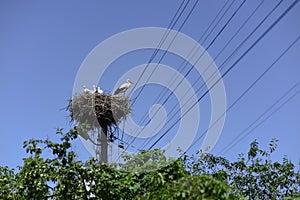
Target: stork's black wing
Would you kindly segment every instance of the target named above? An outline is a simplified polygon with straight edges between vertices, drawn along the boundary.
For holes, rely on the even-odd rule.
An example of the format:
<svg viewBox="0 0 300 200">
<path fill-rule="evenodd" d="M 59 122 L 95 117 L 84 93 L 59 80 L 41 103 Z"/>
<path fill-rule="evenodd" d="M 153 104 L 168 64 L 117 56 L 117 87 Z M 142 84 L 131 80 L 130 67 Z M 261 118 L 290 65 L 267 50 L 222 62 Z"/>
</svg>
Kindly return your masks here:
<svg viewBox="0 0 300 200">
<path fill-rule="evenodd" d="M 114 93 L 114 95 L 116 95 L 122 92 L 122 89 L 118 88 Z"/>
</svg>

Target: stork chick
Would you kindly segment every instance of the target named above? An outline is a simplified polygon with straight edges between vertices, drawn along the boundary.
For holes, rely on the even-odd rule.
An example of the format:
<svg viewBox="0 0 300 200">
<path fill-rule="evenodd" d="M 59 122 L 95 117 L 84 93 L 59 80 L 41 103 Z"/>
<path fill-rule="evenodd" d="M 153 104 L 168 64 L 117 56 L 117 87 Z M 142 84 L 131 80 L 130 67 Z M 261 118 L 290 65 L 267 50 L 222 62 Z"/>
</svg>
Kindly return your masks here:
<svg viewBox="0 0 300 200">
<path fill-rule="evenodd" d="M 100 94 L 103 94 L 103 89 L 102 91 L 98 85 L 97 90 Z"/>
<path fill-rule="evenodd" d="M 83 85 L 84 90 L 83 88 L 84 93 L 92 93 L 92 91 L 86 88 L 88 87 L 84 86 Z"/>
<path fill-rule="evenodd" d="M 101 90 L 99 86 L 95 87 L 97 86 L 93 85 L 94 91 L 94 93 L 98 93 L 103 94 L 103 90 Z"/>
</svg>

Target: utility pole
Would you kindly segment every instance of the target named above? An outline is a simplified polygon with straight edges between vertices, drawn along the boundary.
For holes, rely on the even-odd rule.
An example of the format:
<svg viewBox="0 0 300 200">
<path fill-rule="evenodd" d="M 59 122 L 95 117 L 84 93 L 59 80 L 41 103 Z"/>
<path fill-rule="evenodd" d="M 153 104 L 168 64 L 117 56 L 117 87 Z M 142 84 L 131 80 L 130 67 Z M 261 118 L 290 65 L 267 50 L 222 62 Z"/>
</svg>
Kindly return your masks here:
<svg viewBox="0 0 300 200">
<path fill-rule="evenodd" d="M 105 126 L 101 127 L 101 131 L 99 135 L 100 135 L 100 142 L 101 148 L 100 161 L 103 163 L 107 163 L 108 161 L 108 150 L 107 133 L 107 125 L 103 125 Z"/>
</svg>

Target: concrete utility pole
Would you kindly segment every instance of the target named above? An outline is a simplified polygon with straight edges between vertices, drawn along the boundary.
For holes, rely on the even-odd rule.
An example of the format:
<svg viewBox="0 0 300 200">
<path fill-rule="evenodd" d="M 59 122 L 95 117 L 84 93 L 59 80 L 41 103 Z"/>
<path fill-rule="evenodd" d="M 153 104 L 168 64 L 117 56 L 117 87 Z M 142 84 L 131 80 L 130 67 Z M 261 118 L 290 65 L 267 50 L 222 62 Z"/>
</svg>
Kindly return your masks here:
<svg viewBox="0 0 300 200">
<path fill-rule="evenodd" d="M 99 135 L 100 135 L 100 140 L 101 150 L 100 159 L 102 163 L 107 163 L 108 161 L 108 150 L 107 133 L 107 126 L 103 126 L 105 127 L 101 127 L 101 131 Z"/>
</svg>

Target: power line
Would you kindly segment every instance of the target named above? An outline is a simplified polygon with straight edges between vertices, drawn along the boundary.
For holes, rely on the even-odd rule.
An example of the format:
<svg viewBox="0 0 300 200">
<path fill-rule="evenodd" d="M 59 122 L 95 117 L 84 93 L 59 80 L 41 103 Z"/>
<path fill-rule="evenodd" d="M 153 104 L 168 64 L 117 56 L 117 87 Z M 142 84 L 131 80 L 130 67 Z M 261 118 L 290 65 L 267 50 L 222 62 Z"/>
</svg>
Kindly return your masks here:
<svg viewBox="0 0 300 200">
<path fill-rule="evenodd" d="M 244 0 L 234 12 L 231 16 L 219 31 L 212 41 L 210 43 L 208 47 L 206 48 L 209 49 L 216 40 L 224 30 L 237 13 L 241 8 L 246 1 L 247 0 Z M 164 101 L 162 104 L 163 106 L 167 102 L 172 95 L 172 94 L 180 85 L 184 80 L 184 78 L 182 78 L 180 82 L 177 84 L 175 88 L 168 96 Z M 191 67 L 184 75 L 184 77 L 188 76 L 191 71 L 192 71 L 193 67 Z M 203 52 L 197 60 L 196 63 L 199 62 L 200 58 L 204 55 L 205 52 Z M 140 135 L 143 130 L 144 130 L 146 126 L 144 126 L 141 131 L 137 134 L 135 138 L 139 135 Z M 156 110 L 156 112 L 152 115 L 155 116 L 157 114 L 161 107 L 160 108 Z M 148 124 L 151 120 L 152 119 L 149 119 L 146 124 Z M 187 62 L 185 66 L 187 66 Z M 133 141 L 135 140 L 134 138 Z"/>
<path fill-rule="evenodd" d="M 158 66 L 161 62 L 167 53 L 169 49 L 175 40 L 178 34 L 181 30 L 189 18 L 196 7 L 199 1 L 200 0 L 196 0 L 196 1 L 186 17 L 178 30 L 175 35 L 166 49 L 158 62 L 150 74 L 146 81 L 147 82 L 149 81 L 153 74 L 156 70 Z M 132 104 L 133 106 L 136 100 L 141 94 L 145 87 L 145 84 L 144 84 L 139 91 L 135 99 L 133 100 Z M 140 81 L 141 77 L 141 75 L 139 78 Z M 132 93 L 134 89 L 133 87 L 132 91 Z M 137 83 L 135 86 L 136 87 Z"/>
<path fill-rule="evenodd" d="M 240 101 L 255 85 L 268 73 L 283 56 L 299 41 L 300 37 L 299 35 L 287 48 L 283 51 L 271 65 L 265 69 L 263 73 L 257 78 L 255 80 L 240 96 L 236 99 L 216 121 L 207 129 L 197 138 L 185 152 L 185 153 L 193 146 L 205 135 L 207 131 L 213 127 L 218 121 Z"/>
<path fill-rule="evenodd" d="M 153 148 L 178 122 L 204 97 L 212 89 L 216 86 L 218 82 L 230 72 L 245 56 L 246 55 L 257 45 L 260 40 L 264 38 L 266 34 L 270 32 L 278 23 L 299 1 L 300 0 L 295 0 L 271 25 L 267 29 L 249 48 L 238 58 L 230 68 L 226 70 L 222 76 L 203 94 L 198 100 L 197 102 L 193 103 L 191 107 L 177 120 L 176 120 L 174 124 L 167 129 L 150 147 L 149 150 Z"/>
<path fill-rule="evenodd" d="M 220 18 L 219 18 L 217 22 L 206 36 L 202 42 L 202 43 L 206 43 L 205 42 L 216 28 L 217 26 L 225 16 L 230 9 L 232 7 L 236 0 L 235 0 L 233 1 L 232 1 L 230 5 L 228 7 L 224 12 Z M 220 11 L 214 19 L 208 28 L 208 29 L 206 29 L 205 33 L 199 38 L 198 42 L 200 42 L 205 35 L 206 33 L 210 27 L 218 17 L 221 13 L 223 9 L 225 9 L 226 4 L 227 6 L 228 0 L 224 5 Z"/>
<path fill-rule="evenodd" d="M 223 10 L 229 2 L 229 0 L 223 5 L 223 6 L 216 16 L 202 35 L 199 39 L 198 42 L 200 42 L 206 33 L 217 19 L 222 12 Z M 220 18 L 208 35 L 209 36 L 214 29 L 215 29 L 217 25 L 228 11 L 231 7 L 235 1 L 232 1 L 232 2 Z M 162 89 L 160 93 L 154 102 L 160 102 L 166 93 L 166 88 Z M 183 70 L 185 66 L 186 67 L 189 59 L 186 59 L 188 60 L 183 61 L 180 66 L 179 68 L 180 74 Z M 194 51 L 197 46 L 197 44 L 196 43 L 188 55 L 191 55 L 193 51 L 194 52 L 193 56 L 191 57 L 192 59 L 197 52 L 199 50 Z M 143 124 L 147 118 L 147 113 L 143 116 L 142 120 L 140 120 L 138 124 Z M 144 129 L 150 122 L 152 120 L 148 120 L 143 128 L 136 136 L 136 137 L 141 134 L 141 133 Z M 169 82 L 170 83 L 166 84 L 171 86 L 174 76 Z M 155 116 L 160 109 L 154 113 L 154 117 Z M 177 79 L 179 75 L 177 75 L 175 79 L 175 80 Z M 207 36 L 203 42 L 208 38 Z M 136 131 L 137 133 L 137 128 Z"/>
<path fill-rule="evenodd" d="M 245 138 L 252 132 L 256 129 L 267 120 L 277 112 L 285 105 L 290 101 L 296 96 L 300 93 L 300 90 L 297 91 L 279 106 L 274 110 L 267 116 L 263 119 L 262 118 L 278 104 L 282 100 L 296 87 L 300 84 L 300 81 L 299 81 L 294 85 L 278 99 L 277 99 L 275 103 L 274 103 L 268 108 L 254 121 L 245 129 L 241 132 L 241 134 L 236 137 L 218 153 L 221 154 L 225 154 Z M 256 126 L 253 125 L 262 119 L 261 123 L 260 121 Z M 255 126 L 251 129 L 249 129 L 253 126 Z"/>
<path fill-rule="evenodd" d="M 221 54 L 228 46 L 237 35 L 244 27 L 248 22 L 254 15 L 262 5 L 264 2 L 264 0 L 262 0 L 253 11 L 243 23 L 233 35 L 227 42 L 224 46 L 219 52 L 214 59 L 214 60 L 218 59 L 218 58 Z M 206 72 L 209 68 L 214 62 L 213 60 L 204 70 L 203 73 L 207 73 Z M 197 79 L 192 85 L 193 86 L 201 79 Z M 221 64 L 220 69 L 222 69 L 224 65 L 222 62 L 222 66 Z M 248 38 L 256 31 L 253 31 L 252 34 L 250 34 Z M 231 56 L 228 57 L 232 57 L 232 54 Z M 256 30 L 258 29 L 253 29 Z M 267 16 L 269 16 L 268 14 Z"/>
<path fill-rule="evenodd" d="M 186 8 L 190 0 L 188 0 L 185 5 L 184 7 L 175 21 L 172 26 L 168 26 L 171 28 L 168 28 L 168 32 L 166 35 L 166 37 L 161 40 L 158 47 L 154 52 L 151 57 L 145 68 L 143 70 L 136 83 L 131 91 L 132 93 L 138 84 L 138 83 L 141 79 L 147 69 L 149 65 L 157 54 L 160 49 L 160 48 L 166 39 L 170 32 L 173 27 L 174 29 L 175 24 L 176 24 Z M 167 48 L 165 52 L 160 59 L 155 68 L 151 73 L 149 77 L 146 82 L 148 82 L 151 77 L 153 74 L 156 68 L 162 60 L 166 54 L 168 50 L 174 41 L 178 33 L 183 27 L 191 15 L 193 11 L 196 7 L 199 2 L 199 0 L 197 0 L 194 4 L 186 17 L 180 27 L 177 33 L 172 40 Z M 137 96 L 133 99 L 132 105 L 132 107 L 138 97 L 141 93 L 145 86 L 146 85 L 143 85 Z M 183 3 L 182 3 L 176 13 L 174 17 L 176 16 L 180 9 L 183 5 Z M 131 94 L 130 92 L 129 96 Z M 126 150 L 128 148 L 127 146 Z M 163 43 L 162 41 L 163 39 Z M 132 145 L 132 142 L 131 143 Z"/>
<path fill-rule="evenodd" d="M 220 70 L 224 67 L 227 62 L 233 58 L 233 57 L 245 43 L 259 28 L 272 14 L 279 6 L 283 1 L 284 0 L 281 0 L 281 1 L 277 3 L 263 19 L 252 31 L 238 46 L 225 60 L 220 66 L 219 69 Z M 199 91 L 201 92 L 205 85 L 205 83 L 203 83 L 196 91 L 196 93 L 199 93 Z M 174 118 L 179 111 L 178 109 L 170 118 L 167 122 L 168 123 Z M 218 71 L 217 69 L 208 79 L 208 81 L 210 81 Z M 143 148 L 152 141 L 153 138 L 151 138 L 143 147 Z M 187 105 L 189 103 L 189 99 L 188 101 L 184 103 L 183 107 Z M 192 85 L 192 87 L 195 86 L 195 85 L 198 80 L 196 80 Z M 171 110 L 171 114 L 174 109 L 176 105 L 174 105 Z M 187 94 L 190 89 L 189 90 L 185 92 L 184 96 Z M 212 62 L 208 67 L 213 63 L 214 62 Z"/>
<path fill-rule="evenodd" d="M 221 65 L 220 64 L 219 70 L 222 70 L 226 63 L 228 63 L 233 57 L 241 48 L 249 39 L 260 27 L 271 15 L 279 6 L 283 1 L 284 0 L 282 0 L 276 4 L 273 8 L 264 18 L 253 30 L 238 46 L 225 60 Z M 204 82 L 196 91 L 196 93 L 202 92 L 204 88 L 205 84 Z M 217 69 L 208 79 L 207 81 L 210 81 L 215 76 L 218 71 Z M 201 79 L 197 79 L 197 80 L 193 82 L 192 87 L 196 86 L 194 85 Z M 206 71 L 213 63 L 214 62 L 211 62 L 204 71 Z M 191 90 L 189 89 L 185 92 L 184 96 Z M 183 105 L 184 106 L 186 106 L 188 104 L 189 100 Z M 175 108 L 173 105 L 173 109 L 172 107 L 171 112 L 176 109 Z M 172 119 L 178 112 L 178 111 L 171 117 Z"/>
<path fill-rule="evenodd" d="M 216 27 L 220 22 L 221 20 L 229 10 L 235 1 L 232 1 L 232 2 L 223 14 L 219 19 L 218 21 L 208 34 L 206 38 L 201 42 L 202 38 L 206 35 L 207 32 L 214 23 L 218 18 L 220 14 L 221 14 L 223 10 L 229 2 L 229 1 L 230 0 L 226 1 L 226 2 L 218 13 L 212 21 L 205 31 L 198 40 L 198 42 L 199 42 L 204 43 L 208 37 L 211 33 Z M 198 49 L 195 51 L 195 49 L 198 45 L 196 43 L 190 52 L 189 55 L 192 55 L 192 56 L 188 58 L 189 59 L 183 61 L 180 66 L 178 71 L 181 73 L 188 62 L 187 60 L 194 57 L 195 54 L 197 53 Z M 158 96 L 154 102 L 160 102 L 164 96 L 166 89 L 163 89 Z M 174 82 L 173 79 L 175 78 L 175 80 L 180 76 L 178 75 L 175 77 L 173 77 L 170 80 L 167 85 L 169 86 L 170 85 Z M 193 55 L 192 54 L 192 52 L 194 52 Z"/>
<path fill-rule="evenodd" d="M 196 7 L 199 1 L 200 0 L 197 0 L 194 4 L 186 17 L 181 25 L 173 38 L 168 46 L 166 50 L 163 54 L 158 62 L 155 67 L 150 74 L 151 75 L 147 78 L 146 82 L 148 82 L 157 68 L 158 66 L 161 62 L 165 56 L 168 51 L 168 50 L 171 46 L 175 40 L 178 34 L 185 24 L 191 15 L 193 11 Z M 132 107 L 133 106 L 137 98 L 139 97 L 145 86 L 144 84 L 142 87 L 135 98 L 134 99 L 132 103 Z M 144 69 L 141 76 L 140 76 L 138 80 L 139 82 L 141 78 L 144 73 L 152 60 L 150 60 Z M 134 87 L 131 91 L 132 92 L 133 92 L 137 84 L 137 82 Z M 133 143 L 132 141 L 131 143 Z"/>
<path fill-rule="evenodd" d="M 129 145 L 133 148 L 139 151 L 142 150 L 138 148 L 133 145 L 128 143 L 122 139 L 118 138 L 119 137 L 114 137 L 115 139 L 120 141 L 122 143 Z"/>
<path fill-rule="evenodd" d="M 164 33 L 162 38 L 159 43 L 157 47 L 154 51 L 149 60 L 147 64 L 143 70 L 141 74 L 136 82 L 136 83 L 131 91 L 131 93 L 135 89 L 137 84 L 141 79 L 143 76 L 149 65 L 153 60 L 159 51 L 160 48 L 165 41 L 170 32 L 174 27 L 183 13 L 190 1 L 191 0 L 187 0 L 187 1 L 184 6 L 183 3 L 184 5 L 185 0 L 183 0 L 176 12 L 168 26 L 166 31 Z M 183 7 L 182 11 L 181 9 L 182 7 L 183 5 Z M 177 16 L 178 12 L 180 14 Z M 130 92 L 129 96 L 131 94 Z M 181 12 L 179 11 L 181 10 Z"/>
<path fill-rule="evenodd" d="M 151 58 L 150 59 L 149 64 L 152 61 L 159 51 L 160 48 L 168 36 L 172 28 L 175 26 L 179 19 L 182 15 L 188 4 L 189 4 L 190 0 L 187 1 L 182 10 L 177 18 L 176 17 L 184 3 L 186 1 L 184 0 L 180 5 L 174 16 L 171 21 L 160 42 L 158 46 L 155 50 Z M 176 21 L 175 19 L 176 18 Z"/>
</svg>

